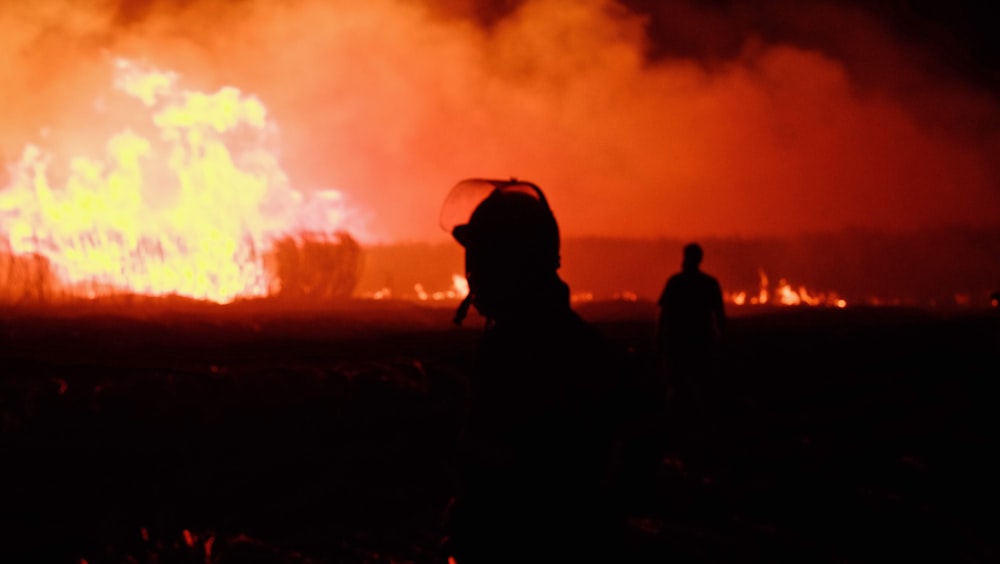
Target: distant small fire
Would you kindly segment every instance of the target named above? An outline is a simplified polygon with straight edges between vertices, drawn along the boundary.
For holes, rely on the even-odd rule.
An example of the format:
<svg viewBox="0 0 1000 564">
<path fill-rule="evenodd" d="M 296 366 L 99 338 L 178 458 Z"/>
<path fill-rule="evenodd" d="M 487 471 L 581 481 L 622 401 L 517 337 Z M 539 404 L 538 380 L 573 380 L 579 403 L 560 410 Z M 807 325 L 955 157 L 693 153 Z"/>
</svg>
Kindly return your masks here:
<svg viewBox="0 0 1000 564">
<path fill-rule="evenodd" d="M 765 271 L 761 267 L 758 271 L 760 281 L 758 289 L 752 295 L 745 291 L 724 292 L 724 301 L 738 306 L 751 305 L 764 305 L 768 304 L 786 306 L 822 306 L 844 308 L 848 303 L 835 292 L 822 292 L 812 291 L 801 285 L 796 289 L 784 279 L 780 279 L 773 291 L 769 291 L 769 280 Z"/>
<path fill-rule="evenodd" d="M 418 301 L 459 301 L 465 298 L 469 292 L 468 282 L 464 275 L 457 274 L 452 274 L 452 286 L 445 290 L 440 290 L 428 292 L 422 283 L 418 283 L 414 285 L 412 293 L 407 295 L 393 296 L 392 290 L 388 286 L 375 291 L 362 293 L 358 298 L 367 299 L 380 300 L 391 299 L 395 297 L 402 299 L 414 299 Z"/>
<path fill-rule="evenodd" d="M 10 183 L 0 190 L 0 302 L 31 298 L 43 301 L 122 294 L 156 296 L 175 295 L 225 304 L 240 298 L 271 296 L 282 291 L 278 267 L 268 258 L 278 241 L 300 247 L 308 241 L 342 241 L 348 211 L 342 193 L 330 189 L 305 193 L 293 189 L 270 144 L 274 127 L 261 100 L 228 86 L 209 94 L 179 88 L 179 75 L 123 60 L 116 60 L 114 90 L 94 101 L 95 131 L 107 122 L 125 121 L 123 128 L 109 138 L 68 144 L 82 152 L 65 157 L 65 164 L 43 146 L 49 138 L 54 145 L 63 133 L 74 139 L 93 137 L 93 131 L 51 132 L 37 145 L 28 145 L 10 171 Z M 82 153 L 103 146 L 103 155 Z M 301 271 L 301 258 L 296 258 L 296 272 Z"/>
<path fill-rule="evenodd" d="M 769 281 L 764 269 L 759 269 L 760 287 L 751 294 L 746 291 L 723 292 L 724 302 L 737 306 L 756 305 L 801 306 L 822 306 L 842 308 L 847 307 L 847 301 L 834 292 L 816 292 L 799 285 L 798 290 L 782 278 L 773 290 L 769 289 Z M 395 296 L 390 288 L 384 287 L 378 290 L 361 293 L 358 297 L 362 299 L 382 300 L 387 299 L 398 299 L 422 301 L 438 301 L 461 300 L 469 293 L 468 284 L 464 276 L 457 274 L 452 274 L 452 287 L 445 290 L 427 291 L 422 283 L 415 284 L 412 291 Z M 639 302 L 640 296 L 635 292 L 628 289 L 611 294 L 610 301 Z M 571 294 L 570 299 L 573 303 L 588 303 L 598 300 L 592 291 L 576 291 Z"/>
<path fill-rule="evenodd" d="M 414 290 L 417 295 L 418 300 L 423 301 L 431 300 L 435 301 L 450 300 L 462 300 L 468 295 L 469 291 L 468 280 L 463 276 L 456 274 L 452 275 L 452 287 L 444 291 L 438 291 L 431 293 L 426 292 L 421 284 L 416 284 Z"/>
</svg>

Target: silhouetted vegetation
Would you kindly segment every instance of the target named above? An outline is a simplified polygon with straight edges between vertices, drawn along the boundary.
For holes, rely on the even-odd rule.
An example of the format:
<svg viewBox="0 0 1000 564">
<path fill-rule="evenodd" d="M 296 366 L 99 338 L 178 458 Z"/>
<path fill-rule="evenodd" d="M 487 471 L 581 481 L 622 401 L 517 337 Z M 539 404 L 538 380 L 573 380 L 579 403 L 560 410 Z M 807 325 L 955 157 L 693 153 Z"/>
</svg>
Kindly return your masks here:
<svg viewBox="0 0 1000 564">
<path fill-rule="evenodd" d="M 6 309 L 0 319 L 0 448 L 4 489 L 0 549 L 10 562 L 240 562 L 439 562 L 440 515 L 452 487 L 464 378 L 480 335 L 481 319 L 471 316 L 465 329 L 453 327 L 451 307 L 434 308 L 399 302 L 360 302 L 291 311 L 261 303 L 216 306 L 194 304 L 142 314 L 141 308 L 104 307 L 34 314 Z M 666 449 L 646 511 L 629 516 L 628 559 L 874 562 L 918 557 L 952 561 L 993 561 L 1000 554 L 988 520 L 981 519 L 1000 499 L 991 463 L 997 415 L 989 389 L 1000 357 L 1000 319 L 992 309 L 963 314 L 899 308 L 779 309 L 730 319 L 722 385 L 725 416 L 711 441 L 685 442 L 682 421 L 667 426 Z M 612 341 L 631 349 L 635 364 L 642 367 L 651 353 L 655 303 L 594 302 L 578 309 Z"/>
</svg>

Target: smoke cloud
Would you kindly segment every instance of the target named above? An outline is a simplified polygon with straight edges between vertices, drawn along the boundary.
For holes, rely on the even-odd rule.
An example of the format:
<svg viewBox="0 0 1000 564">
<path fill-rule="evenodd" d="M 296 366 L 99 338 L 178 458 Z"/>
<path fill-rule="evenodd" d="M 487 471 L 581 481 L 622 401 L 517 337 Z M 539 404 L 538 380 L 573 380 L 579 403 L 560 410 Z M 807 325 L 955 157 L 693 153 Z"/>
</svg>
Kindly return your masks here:
<svg viewBox="0 0 1000 564">
<path fill-rule="evenodd" d="M 521 2 L 367 0 L 117 1 L 38 0 L 0 3 L 0 81 L 0 156 L 10 161 L 45 128 L 70 132 L 99 126 L 93 108 L 97 97 L 110 86 L 112 57 L 136 58 L 179 73 L 185 85 L 210 92 L 228 84 L 262 99 L 280 129 L 280 160 L 299 191 L 336 188 L 368 216 L 371 242 L 434 241 L 447 237 L 436 224 L 440 206 L 451 185 L 470 176 L 517 177 L 534 181 L 546 191 L 566 236 L 681 237 L 787 235 L 856 226 L 896 232 L 946 224 L 995 225 L 1000 215 L 1000 106 L 987 85 L 962 72 L 976 62 L 955 57 L 946 32 L 916 34 L 892 14 L 877 13 L 847 2 L 633 2 L 532 0 Z"/>
</svg>

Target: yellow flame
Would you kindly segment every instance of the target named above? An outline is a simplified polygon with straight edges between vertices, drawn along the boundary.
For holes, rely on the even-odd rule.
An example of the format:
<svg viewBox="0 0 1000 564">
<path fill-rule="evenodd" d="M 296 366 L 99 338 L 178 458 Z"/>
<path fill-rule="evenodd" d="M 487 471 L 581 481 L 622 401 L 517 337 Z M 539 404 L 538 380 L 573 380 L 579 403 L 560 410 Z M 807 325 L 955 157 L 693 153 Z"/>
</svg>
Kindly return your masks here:
<svg viewBox="0 0 1000 564">
<path fill-rule="evenodd" d="M 786 281 L 783 278 L 779 283 L 776 293 L 779 302 L 783 305 L 799 305 L 802 301 L 798 294 L 794 291 Z"/>
<path fill-rule="evenodd" d="M 303 218 L 317 206 L 342 207 L 342 198 L 327 195 L 309 203 L 291 185 L 265 141 L 272 126 L 263 103 L 229 86 L 210 94 L 177 89 L 178 74 L 144 67 L 122 60 L 116 62 L 115 89 L 140 103 L 141 119 L 107 140 L 103 158 L 72 157 L 64 184 L 54 186 L 50 167 L 53 157 L 40 147 L 29 145 L 14 168 L 10 184 L 0 192 L 0 243 L 16 256 L 42 256 L 59 282 L 63 295 L 92 297 L 107 292 L 126 292 L 158 296 L 173 294 L 224 303 L 240 298 L 265 296 L 277 290 L 263 259 L 274 239 L 303 229 L 337 231 L 340 211 L 312 221 L 334 220 L 334 224 L 303 225 Z"/>
<path fill-rule="evenodd" d="M 456 293 L 459 299 L 463 299 L 469 294 L 469 285 L 466 277 L 458 274 L 453 274 L 452 277 L 453 289 Z"/>
</svg>

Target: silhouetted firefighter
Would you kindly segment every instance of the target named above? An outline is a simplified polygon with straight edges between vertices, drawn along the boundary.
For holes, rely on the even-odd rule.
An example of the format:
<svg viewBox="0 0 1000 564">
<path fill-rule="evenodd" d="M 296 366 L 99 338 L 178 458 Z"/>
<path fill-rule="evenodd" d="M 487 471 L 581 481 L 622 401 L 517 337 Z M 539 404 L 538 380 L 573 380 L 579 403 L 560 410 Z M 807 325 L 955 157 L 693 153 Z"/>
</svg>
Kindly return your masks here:
<svg viewBox="0 0 1000 564">
<path fill-rule="evenodd" d="M 611 561 L 603 555 L 611 543 L 612 515 L 607 508 L 607 484 L 613 413 L 610 400 L 616 366 L 615 358 L 600 334 L 571 309 L 568 286 L 558 277 L 560 241 L 557 223 L 540 188 L 528 182 L 471 179 L 459 183 L 451 192 L 442 212 L 442 223 L 463 246 L 470 293 L 455 317 L 459 324 L 471 305 L 488 321 L 470 383 L 470 396 L 461 450 L 461 481 L 447 517 L 447 549 L 458 563 L 505 562 Z"/>
<path fill-rule="evenodd" d="M 707 422 L 705 410 L 711 407 L 719 391 L 714 388 L 718 374 L 719 349 L 726 322 L 721 286 L 716 279 L 700 269 L 704 251 L 698 243 L 690 243 L 683 248 L 682 270 L 669 278 L 659 299 L 660 312 L 657 329 L 657 343 L 667 384 L 672 391 L 671 409 L 688 415 L 703 423 Z"/>
</svg>

